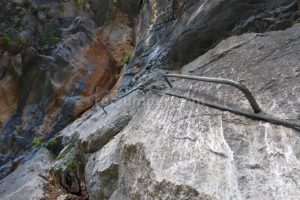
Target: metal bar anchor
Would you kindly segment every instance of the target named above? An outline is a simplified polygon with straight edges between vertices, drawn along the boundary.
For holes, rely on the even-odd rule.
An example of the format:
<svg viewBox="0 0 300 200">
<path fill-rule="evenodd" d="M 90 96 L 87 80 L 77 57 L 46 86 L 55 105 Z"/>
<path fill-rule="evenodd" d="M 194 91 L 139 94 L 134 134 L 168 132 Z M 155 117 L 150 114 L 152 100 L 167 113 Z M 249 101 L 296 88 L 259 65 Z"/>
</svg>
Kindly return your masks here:
<svg viewBox="0 0 300 200">
<path fill-rule="evenodd" d="M 233 80 L 221 78 L 204 77 L 196 76 L 185 75 L 175 74 L 165 74 L 165 79 L 170 87 L 172 88 L 172 84 L 171 83 L 168 79 L 168 77 L 176 78 L 193 80 L 200 81 L 208 82 L 217 83 L 234 86 L 235 87 L 241 91 L 245 96 L 246 97 L 255 113 L 259 113 L 262 112 L 262 111 L 259 106 L 249 89 L 244 85 L 239 82 Z"/>
</svg>

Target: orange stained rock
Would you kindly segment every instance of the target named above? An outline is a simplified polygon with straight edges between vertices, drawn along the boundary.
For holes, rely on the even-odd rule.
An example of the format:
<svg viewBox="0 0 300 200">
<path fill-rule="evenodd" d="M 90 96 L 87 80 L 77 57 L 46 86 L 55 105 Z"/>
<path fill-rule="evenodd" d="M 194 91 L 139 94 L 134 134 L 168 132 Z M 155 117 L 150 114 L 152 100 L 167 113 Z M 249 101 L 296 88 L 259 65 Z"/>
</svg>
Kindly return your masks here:
<svg viewBox="0 0 300 200">
<path fill-rule="evenodd" d="M 85 81 L 86 87 L 84 93 L 85 96 L 89 96 L 100 90 L 109 90 L 115 79 L 114 77 L 117 72 L 114 60 L 100 40 L 98 36 L 91 45 L 86 48 L 82 58 L 79 58 L 85 60 L 83 63 L 87 64 L 84 74 Z"/>
</svg>

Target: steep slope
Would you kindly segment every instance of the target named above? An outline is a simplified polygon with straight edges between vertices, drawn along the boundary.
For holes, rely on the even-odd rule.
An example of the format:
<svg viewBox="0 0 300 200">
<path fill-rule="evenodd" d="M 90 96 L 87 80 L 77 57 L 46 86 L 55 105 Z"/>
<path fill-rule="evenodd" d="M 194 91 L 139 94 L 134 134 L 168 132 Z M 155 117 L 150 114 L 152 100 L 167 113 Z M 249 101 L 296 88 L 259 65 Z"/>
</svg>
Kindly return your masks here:
<svg viewBox="0 0 300 200">
<path fill-rule="evenodd" d="M 74 181 L 79 169 L 83 169 L 89 199 L 247 199 L 297 199 L 300 194 L 299 144 L 300 144 L 299 132 L 288 128 L 239 116 L 228 112 L 224 112 L 184 100 L 153 93 L 135 92 L 106 107 L 107 115 L 100 107 L 97 112 L 90 111 L 62 131 L 59 137 L 66 147 L 60 154 L 51 168 L 49 179 L 57 189 L 66 177 Z M 300 25 L 298 24 L 287 30 L 262 34 L 247 34 L 227 39 L 205 54 L 182 68 L 182 73 L 229 78 L 240 81 L 249 86 L 264 111 L 275 116 L 299 123 L 299 100 L 300 90 L 299 86 L 300 76 L 299 54 L 300 50 Z M 173 80 L 173 92 L 201 99 L 221 102 L 226 105 L 252 111 L 242 94 L 231 87 L 190 81 Z M 11 175 L 1 181 L 0 185 L 5 191 L 7 181 L 11 179 Z M 69 186 L 61 185 L 65 192 L 76 186 L 72 181 Z M 18 196 L 8 197 L 4 192 L 0 199 L 12 199 Z M 73 163 L 73 168 L 67 166 Z M 48 195 L 52 194 L 46 189 Z"/>
<path fill-rule="evenodd" d="M 293 199 L 299 197 L 300 193 L 299 145 L 300 141 L 299 132 L 283 127 L 259 121 L 254 121 L 240 116 L 199 105 L 195 103 L 173 97 L 160 96 L 150 93 L 146 95 L 136 94 L 123 101 L 132 103 L 129 109 L 138 108 L 128 125 L 102 149 L 91 156 L 85 169 L 87 188 L 90 193 L 90 199 L 206 199 Z M 300 76 L 299 54 L 300 50 L 300 26 L 297 25 L 288 30 L 266 34 L 249 34 L 238 37 L 233 37 L 223 42 L 215 48 L 183 68 L 183 72 L 193 70 L 193 74 L 217 77 L 224 77 L 242 81 L 251 88 L 255 96 L 265 112 L 285 119 L 296 120 L 299 124 L 300 104 L 300 90 L 299 86 Z M 224 104 L 251 110 L 243 96 L 231 87 L 186 81 L 175 81 L 173 90 L 177 93 L 195 97 L 220 101 Z M 79 143 L 92 139 L 87 135 L 97 133 L 101 128 L 101 121 L 121 114 L 117 107 L 125 105 L 122 101 L 115 105 L 111 105 L 107 111 L 109 116 L 103 116 L 102 112 L 92 115 L 89 120 L 84 120 L 81 125 L 78 121 L 75 130 L 69 129 L 64 130 L 62 134 L 70 135 L 71 130 L 79 134 Z M 141 99 L 137 107 L 135 101 L 131 102 L 130 98 Z M 95 120 L 99 121 L 95 127 L 90 127 Z"/>
<path fill-rule="evenodd" d="M 0 199 L 18 199 L 25 191 L 27 196 L 37 195 L 37 199 L 46 195 L 51 199 L 61 198 L 82 199 L 139 199 L 143 198 L 200 199 L 237 199 L 265 197 L 279 199 L 298 195 L 299 163 L 298 135 L 296 131 L 205 107 L 186 101 L 149 92 L 145 94 L 135 92 L 108 106 L 103 106 L 140 84 L 146 83 L 156 89 L 166 91 L 166 86 L 159 72 L 172 71 L 178 73 L 228 78 L 241 81 L 252 89 L 264 111 L 278 117 L 299 123 L 299 25 L 300 9 L 294 0 L 230 0 L 226 1 L 162 0 L 144 1 L 128 0 L 108 1 L 104 0 L 64 1 L 9 1 L 0 0 L 0 176 L 1 182 Z M 174 80 L 173 92 L 222 104 L 250 110 L 246 100 L 239 92 L 230 87 L 187 81 Z M 42 176 L 36 177 L 40 170 L 31 169 L 32 158 L 45 163 Z M 26 183 L 26 187 L 14 192 L 14 188 Z M 19 181 L 14 179 L 23 175 L 27 177 Z M 39 188 L 36 193 L 30 194 L 34 187 Z M 98 104 L 84 114 L 99 100 Z M 224 40 L 233 35 L 240 35 Z"/>
</svg>

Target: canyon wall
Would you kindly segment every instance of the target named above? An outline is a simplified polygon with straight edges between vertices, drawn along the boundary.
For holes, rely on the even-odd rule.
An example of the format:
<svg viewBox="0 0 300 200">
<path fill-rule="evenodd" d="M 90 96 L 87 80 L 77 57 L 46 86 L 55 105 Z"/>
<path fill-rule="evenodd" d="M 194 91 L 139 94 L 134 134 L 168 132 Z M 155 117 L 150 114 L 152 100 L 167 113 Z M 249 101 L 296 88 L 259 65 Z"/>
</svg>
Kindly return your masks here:
<svg viewBox="0 0 300 200">
<path fill-rule="evenodd" d="M 272 0 L 254 1 L 230 0 L 226 1 L 162 0 L 139 1 L 129 0 L 106 1 L 102 0 L 86 1 L 0 1 L 0 107 L 0 199 L 7 199 L 106 199 L 256 199 L 262 197 L 268 199 L 296 199 L 299 195 L 299 133 L 295 130 L 234 115 L 173 97 L 161 96 L 150 92 L 144 93 L 134 92 L 115 102 L 123 94 L 139 84 L 148 83 L 149 87 L 166 91 L 167 86 L 157 73 L 168 72 L 235 79 L 249 86 L 264 111 L 278 117 L 299 123 L 299 32 L 300 11 L 295 0 Z M 243 95 L 229 87 L 188 81 L 172 80 L 175 93 L 222 103 L 237 108 L 250 110 Z M 27 178 L 17 180 L 21 175 Z"/>
</svg>

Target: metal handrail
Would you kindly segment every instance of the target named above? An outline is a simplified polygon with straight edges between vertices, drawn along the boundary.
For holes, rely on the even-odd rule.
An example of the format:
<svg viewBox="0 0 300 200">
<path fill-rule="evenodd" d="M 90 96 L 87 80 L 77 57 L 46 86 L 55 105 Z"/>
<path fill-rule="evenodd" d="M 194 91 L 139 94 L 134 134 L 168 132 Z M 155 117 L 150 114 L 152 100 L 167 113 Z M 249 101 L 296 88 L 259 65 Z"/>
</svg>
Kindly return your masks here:
<svg viewBox="0 0 300 200">
<path fill-rule="evenodd" d="M 249 102 L 251 106 L 254 111 L 254 113 L 258 113 L 262 112 L 262 111 L 259 106 L 254 97 L 250 91 L 246 86 L 239 82 L 229 79 L 220 78 L 204 77 L 187 75 L 173 74 L 164 74 L 165 79 L 168 84 L 171 88 L 173 87 L 171 83 L 168 79 L 168 77 L 176 78 L 193 80 L 200 81 L 208 82 L 217 83 L 234 86 L 235 87 L 241 91 L 245 96 Z"/>
<path fill-rule="evenodd" d="M 101 106 L 105 114 L 107 114 L 105 107 L 129 95 L 135 91 L 140 90 L 144 92 L 150 91 L 161 94 L 175 97 L 188 100 L 202 105 L 221 110 L 226 111 L 253 119 L 268 122 L 273 124 L 280 125 L 291 128 L 295 130 L 300 132 L 300 125 L 296 123 L 291 122 L 285 119 L 280 119 L 263 113 L 257 104 L 252 94 L 248 88 L 242 84 L 238 82 L 229 79 L 215 78 L 194 76 L 174 74 L 167 74 L 159 73 L 158 76 L 165 79 L 171 88 L 172 86 L 171 82 L 168 79 L 168 77 L 180 78 L 194 80 L 225 84 L 230 85 L 236 87 L 244 93 L 251 105 L 255 113 L 249 112 L 247 111 L 229 107 L 219 104 L 202 100 L 196 99 L 182 95 L 163 91 L 158 90 L 151 87 L 147 87 L 153 80 L 151 79 L 138 85 L 122 95 L 116 99 Z"/>
</svg>

